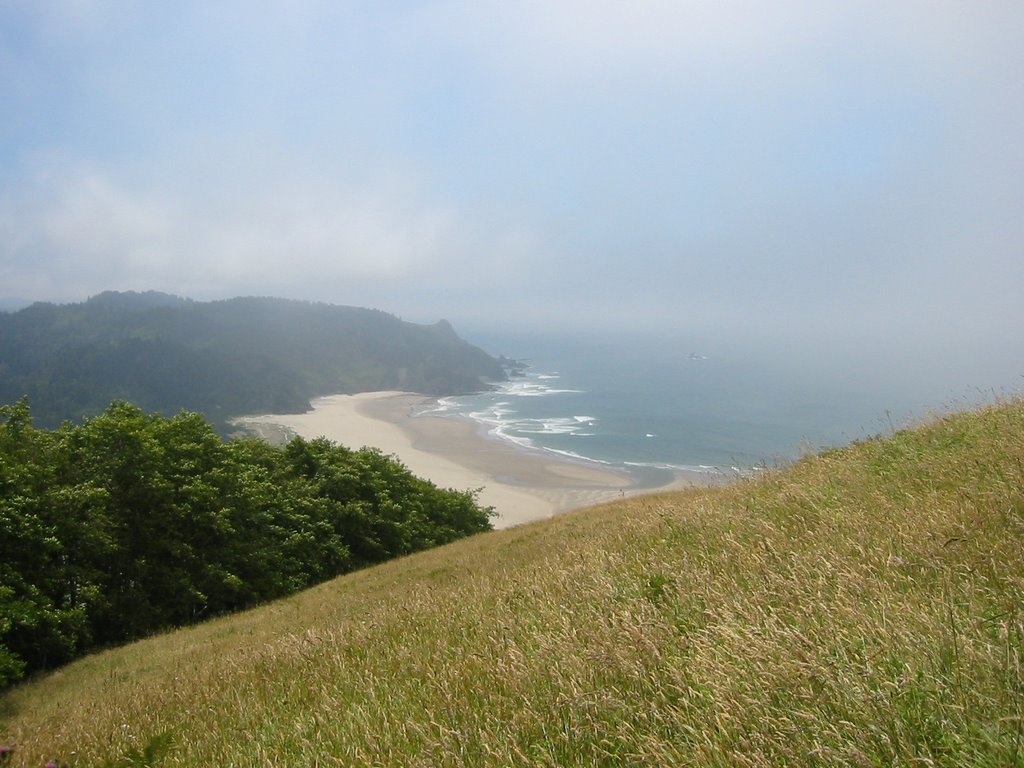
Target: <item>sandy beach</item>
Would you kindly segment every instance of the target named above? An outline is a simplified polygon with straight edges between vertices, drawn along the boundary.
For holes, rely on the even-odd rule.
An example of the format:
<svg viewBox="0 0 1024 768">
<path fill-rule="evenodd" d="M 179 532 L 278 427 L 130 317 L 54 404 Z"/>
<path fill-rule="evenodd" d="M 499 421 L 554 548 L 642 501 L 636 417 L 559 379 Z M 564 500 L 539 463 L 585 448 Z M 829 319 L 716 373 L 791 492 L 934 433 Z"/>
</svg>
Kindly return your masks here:
<svg viewBox="0 0 1024 768">
<path fill-rule="evenodd" d="M 375 392 L 352 395 L 332 395 L 312 401 L 312 410 L 304 414 L 247 416 L 236 420 L 238 425 L 269 438 L 280 437 L 283 430 L 308 439 L 323 437 L 352 448 L 370 446 L 397 457 L 414 473 L 444 488 L 480 489 L 479 502 L 496 510 L 495 527 L 503 528 L 550 516 L 565 511 L 651 490 L 635 488 L 629 475 L 585 463 L 561 459 L 487 435 L 482 426 L 467 418 L 455 416 L 414 415 L 433 400 L 421 395 L 398 392 Z M 672 486 L 686 487 L 691 481 L 680 477 Z"/>
</svg>

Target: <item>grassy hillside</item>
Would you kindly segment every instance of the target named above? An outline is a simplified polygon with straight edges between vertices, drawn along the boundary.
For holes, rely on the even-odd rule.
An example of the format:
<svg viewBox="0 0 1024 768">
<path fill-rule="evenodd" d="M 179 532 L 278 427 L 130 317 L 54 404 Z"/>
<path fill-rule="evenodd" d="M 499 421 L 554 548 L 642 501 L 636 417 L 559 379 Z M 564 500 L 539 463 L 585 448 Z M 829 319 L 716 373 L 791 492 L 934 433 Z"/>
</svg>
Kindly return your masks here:
<svg viewBox="0 0 1024 768">
<path fill-rule="evenodd" d="M 56 754 L 86 766 L 126 752 L 162 732 L 175 738 L 164 765 L 368 765 L 393 766 L 494 765 L 816 765 L 1023 765 L 1024 745 L 1024 403 L 1014 402 L 814 457 L 735 487 L 651 496 L 586 510 L 538 524 L 487 534 L 348 576 L 265 608 L 89 658 L 0 699 L 0 735 L 19 744 L 13 764 L 38 766 Z"/>
</svg>

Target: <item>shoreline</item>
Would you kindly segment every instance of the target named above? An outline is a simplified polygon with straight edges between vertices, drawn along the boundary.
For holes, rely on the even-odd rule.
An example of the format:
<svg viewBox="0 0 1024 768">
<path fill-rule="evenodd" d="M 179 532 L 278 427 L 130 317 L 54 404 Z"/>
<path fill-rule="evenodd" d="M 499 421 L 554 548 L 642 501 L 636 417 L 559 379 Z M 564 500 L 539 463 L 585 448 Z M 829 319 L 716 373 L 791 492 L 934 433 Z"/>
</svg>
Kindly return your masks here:
<svg viewBox="0 0 1024 768">
<path fill-rule="evenodd" d="M 353 449 L 369 446 L 396 457 L 413 473 L 442 487 L 460 490 L 479 489 L 478 503 L 495 508 L 494 528 L 504 528 L 549 517 L 570 510 L 640 494 L 707 484 L 705 478 L 677 475 L 674 480 L 657 487 L 639 487 L 632 476 L 613 468 L 587 466 L 586 462 L 546 455 L 540 450 L 528 449 L 487 433 L 483 425 L 464 416 L 413 415 L 436 398 L 407 392 L 386 391 L 317 397 L 305 414 L 268 414 L 235 418 L 233 423 L 265 439 L 280 441 L 292 433 L 306 439 L 323 437 Z"/>
</svg>

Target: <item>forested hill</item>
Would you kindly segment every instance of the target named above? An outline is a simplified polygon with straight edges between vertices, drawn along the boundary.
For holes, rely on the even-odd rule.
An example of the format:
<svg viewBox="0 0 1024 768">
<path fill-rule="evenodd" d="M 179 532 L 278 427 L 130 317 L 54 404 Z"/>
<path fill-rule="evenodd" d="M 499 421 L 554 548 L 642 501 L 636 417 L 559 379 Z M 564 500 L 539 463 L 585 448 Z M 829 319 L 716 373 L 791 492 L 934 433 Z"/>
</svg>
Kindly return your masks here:
<svg viewBox="0 0 1024 768">
<path fill-rule="evenodd" d="M 440 395 L 480 390 L 486 381 L 505 378 L 501 362 L 458 337 L 446 320 L 432 325 L 412 324 L 379 310 L 268 298 L 242 298 L 204 303 L 155 292 L 104 292 L 82 303 L 59 305 L 39 302 L 14 313 L 0 313 L 0 403 L 13 403 L 27 394 L 37 424 L 48 427 L 102 412 L 112 400 L 129 400 L 147 411 L 171 415 L 183 409 L 203 413 L 222 430 L 228 418 L 249 412 L 303 412 L 312 397 L 332 393 L 398 389 Z"/>
</svg>

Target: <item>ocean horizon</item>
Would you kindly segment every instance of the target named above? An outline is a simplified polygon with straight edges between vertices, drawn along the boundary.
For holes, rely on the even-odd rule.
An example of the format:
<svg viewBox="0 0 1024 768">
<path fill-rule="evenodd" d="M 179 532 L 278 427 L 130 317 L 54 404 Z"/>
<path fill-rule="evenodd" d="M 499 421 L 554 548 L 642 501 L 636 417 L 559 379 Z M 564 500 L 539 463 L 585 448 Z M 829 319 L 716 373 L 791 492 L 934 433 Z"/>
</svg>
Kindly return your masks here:
<svg viewBox="0 0 1024 768">
<path fill-rule="evenodd" d="M 492 391 L 443 398 L 423 410 L 431 415 L 468 417 L 480 423 L 492 435 L 528 449 L 626 471 L 638 485 L 658 486 L 680 472 L 738 476 L 789 463 L 802 455 L 891 432 L 937 412 L 960 409 L 994 397 L 923 371 L 919 380 L 898 369 L 871 371 L 872 362 L 847 360 L 848 370 L 822 364 L 818 354 L 808 366 L 799 355 L 786 356 L 772 351 L 650 339 L 631 339 L 619 342 L 549 336 L 489 338 L 487 350 L 523 362 L 523 372 L 495 385 Z"/>
</svg>

